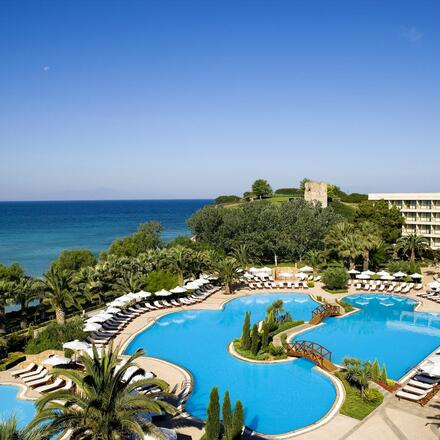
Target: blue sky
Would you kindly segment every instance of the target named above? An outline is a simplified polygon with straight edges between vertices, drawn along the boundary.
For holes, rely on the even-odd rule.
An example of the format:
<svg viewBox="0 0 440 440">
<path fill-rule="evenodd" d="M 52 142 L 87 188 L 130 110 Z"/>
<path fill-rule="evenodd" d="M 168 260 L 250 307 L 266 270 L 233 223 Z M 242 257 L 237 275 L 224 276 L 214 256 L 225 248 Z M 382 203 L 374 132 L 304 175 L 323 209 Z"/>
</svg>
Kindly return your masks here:
<svg viewBox="0 0 440 440">
<path fill-rule="evenodd" d="M 256 178 L 267 178 L 275 188 L 293 186 L 304 176 L 336 183 L 348 191 L 440 191 L 438 173 L 440 158 L 440 3 L 435 0 L 394 1 L 194 0 L 100 0 L 1 0 L 0 9 L 0 200 L 212 197 L 222 193 L 243 193 Z"/>
</svg>

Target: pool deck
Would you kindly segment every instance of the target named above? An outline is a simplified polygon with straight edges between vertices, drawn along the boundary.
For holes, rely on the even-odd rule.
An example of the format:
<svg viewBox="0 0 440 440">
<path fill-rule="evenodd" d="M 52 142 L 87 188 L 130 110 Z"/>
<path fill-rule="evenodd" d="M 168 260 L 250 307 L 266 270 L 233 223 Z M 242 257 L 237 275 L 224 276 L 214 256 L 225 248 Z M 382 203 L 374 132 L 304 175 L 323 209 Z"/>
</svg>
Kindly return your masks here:
<svg viewBox="0 0 440 440">
<path fill-rule="evenodd" d="M 404 439 L 416 439 L 421 440 L 440 439 L 440 398 L 438 393 L 425 407 L 404 400 L 400 401 L 391 393 L 384 392 L 385 396 L 384 403 L 375 411 L 361 422 L 338 413 L 327 422 L 315 430 L 302 434 L 294 434 L 290 436 L 283 436 L 283 440 L 290 438 L 309 440 L 330 438 L 334 439 L 367 440 L 380 435 L 381 440 Z M 114 345 L 120 347 L 121 353 L 135 336 L 153 324 L 161 316 L 178 311 L 193 310 L 220 310 L 227 301 L 240 297 L 261 293 L 307 293 L 313 297 L 320 296 L 329 302 L 334 302 L 348 294 L 332 294 L 324 291 L 319 284 L 315 287 L 305 290 L 277 289 L 269 290 L 241 290 L 232 295 L 225 295 L 221 291 L 216 293 L 203 302 L 198 304 L 171 309 L 152 311 L 148 312 L 134 320 L 116 337 Z M 191 388 L 192 379 L 190 372 L 174 364 L 155 358 L 144 356 L 137 360 L 141 367 L 153 372 L 170 384 L 170 389 L 184 400 Z M 203 433 L 203 427 L 199 420 L 191 418 L 187 413 L 159 425 L 174 427 L 182 438 L 200 439 Z M 417 311 L 422 312 L 433 312 L 440 313 L 440 305 L 431 301 L 422 299 L 412 293 L 405 295 L 420 302 Z M 20 381 L 12 377 L 9 371 L 0 372 L 0 383 L 20 385 Z M 39 394 L 32 390 L 27 390 L 19 396 L 23 398 L 37 398 Z M 362 292 L 350 287 L 348 295 L 372 292 Z M 19 368 L 28 363 L 28 361 L 15 368 Z M 254 434 L 252 438 L 259 437 Z"/>
</svg>

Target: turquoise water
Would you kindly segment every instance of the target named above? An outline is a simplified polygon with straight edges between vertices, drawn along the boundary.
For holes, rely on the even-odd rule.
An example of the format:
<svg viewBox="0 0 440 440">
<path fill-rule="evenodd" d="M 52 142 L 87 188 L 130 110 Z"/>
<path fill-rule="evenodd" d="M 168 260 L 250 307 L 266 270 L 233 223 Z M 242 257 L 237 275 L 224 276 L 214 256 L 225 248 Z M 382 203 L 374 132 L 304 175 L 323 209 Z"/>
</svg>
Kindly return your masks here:
<svg viewBox="0 0 440 440">
<path fill-rule="evenodd" d="M 399 296 L 375 294 L 364 294 L 347 297 L 345 301 L 362 310 L 344 318 L 327 318 L 324 325 L 300 334 L 297 339 L 305 339 L 320 343 L 333 352 L 333 361 L 340 364 L 345 356 L 373 361 L 377 356 L 378 362 L 386 364 L 388 376 L 397 380 L 410 370 L 440 345 L 440 314 L 413 312 L 416 302 L 411 299 Z"/>
<path fill-rule="evenodd" d="M 34 402 L 27 400 L 18 399 L 17 395 L 20 391 L 18 387 L 12 386 L 0 385 L 0 419 L 4 420 L 9 418 L 15 416 L 20 426 L 23 427 L 32 420 L 36 412 Z"/>
<path fill-rule="evenodd" d="M 152 220 L 160 221 L 164 228 L 163 237 L 166 241 L 179 235 L 190 234 L 185 222 L 193 213 L 211 201 L 207 200 L 136 200 L 132 201 L 88 201 L 44 202 L 0 202 L 0 263 L 7 264 L 18 261 L 29 275 L 40 276 L 58 256 L 61 251 L 67 249 L 88 248 L 97 254 L 109 246 L 112 241 L 135 231 L 139 224 Z"/>
<path fill-rule="evenodd" d="M 308 295 L 296 294 L 264 294 L 235 299 L 227 303 L 223 311 L 181 311 L 164 316 L 153 326 L 137 336 L 125 351 L 132 354 L 138 347 L 143 347 L 148 355 L 165 359 L 187 368 L 194 376 L 195 386 L 186 405 L 188 412 L 199 418 L 205 418 L 211 387 L 218 386 L 221 397 L 227 388 L 230 392 L 232 401 L 239 399 L 244 403 L 246 425 L 261 433 L 270 434 L 283 433 L 306 426 L 322 418 L 331 408 L 336 396 L 334 387 L 330 380 L 312 369 L 313 364 L 305 360 L 300 360 L 279 364 L 254 364 L 236 359 L 226 351 L 230 341 L 240 336 L 245 312 L 249 310 L 252 314 L 251 322 L 256 322 L 264 318 L 267 307 L 276 299 L 283 299 L 286 309 L 290 311 L 295 319 L 310 320 L 312 310 L 318 305 Z"/>
</svg>

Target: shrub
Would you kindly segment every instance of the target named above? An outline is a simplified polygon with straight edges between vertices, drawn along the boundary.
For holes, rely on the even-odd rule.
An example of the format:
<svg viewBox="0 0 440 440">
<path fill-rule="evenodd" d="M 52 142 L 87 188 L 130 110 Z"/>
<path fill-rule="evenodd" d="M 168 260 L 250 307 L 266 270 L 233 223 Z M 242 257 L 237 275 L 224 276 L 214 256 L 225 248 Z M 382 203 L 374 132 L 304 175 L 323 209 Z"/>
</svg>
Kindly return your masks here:
<svg viewBox="0 0 440 440">
<path fill-rule="evenodd" d="M 304 191 L 298 188 L 280 188 L 275 191 L 276 196 L 277 195 L 281 195 L 292 196 L 300 197 L 304 195 Z"/>
<path fill-rule="evenodd" d="M 339 304 L 343 307 L 345 312 L 348 313 L 354 310 L 354 307 L 350 304 L 345 301 L 341 300 L 340 302 L 339 300 Z"/>
<path fill-rule="evenodd" d="M 336 268 L 329 268 L 325 270 L 322 276 L 323 283 L 328 289 L 333 290 L 344 289 L 347 287 L 347 283 L 349 278 L 347 271 L 343 268 L 334 267 Z"/>
<path fill-rule="evenodd" d="M 60 325 L 56 323 L 52 323 L 45 327 L 35 338 L 30 340 L 26 345 L 25 352 L 29 354 L 35 354 L 49 349 L 62 350 L 63 343 L 76 339 L 83 340 L 86 336 L 83 330 L 83 323 L 81 318 L 77 317 L 66 322 L 66 325 Z"/>
<path fill-rule="evenodd" d="M 281 323 L 276 329 L 270 333 L 270 337 L 272 337 L 272 338 L 276 335 L 287 330 L 291 328 L 293 328 L 304 323 L 304 321 L 302 320 L 298 320 L 296 321 L 289 321 Z"/>
<path fill-rule="evenodd" d="M 4 371 L 9 369 L 12 368 L 25 360 L 26 360 L 26 356 L 23 353 L 19 352 L 17 353 L 9 353 L 8 357 L 3 360 L 0 364 L 0 371 Z"/>
<path fill-rule="evenodd" d="M 269 346 L 269 351 L 272 356 L 281 356 L 283 353 L 284 355 L 284 348 L 281 346 L 276 346 L 272 343 L 270 343 Z"/>
<path fill-rule="evenodd" d="M 173 289 L 178 283 L 177 275 L 175 275 L 168 271 L 161 270 L 157 270 L 149 273 L 145 278 L 145 291 L 156 292 L 164 289 L 166 290 Z"/>
<path fill-rule="evenodd" d="M 313 288 L 315 285 L 314 281 L 307 281 L 307 285 L 309 288 Z"/>
<path fill-rule="evenodd" d="M 411 264 L 411 262 L 409 261 L 404 261 L 396 260 L 388 263 L 387 268 L 390 273 L 394 273 L 400 271 L 408 274 L 409 275 L 415 272 L 421 273 L 421 270 L 420 265 L 416 264 Z"/>
<path fill-rule="evenodd" d="M 221 195 L 215 199 L 215 204 L 220 204 L 235 203 L 241 201 L 241 199 L 239 196 L 233 195 Z"/>
</svg>

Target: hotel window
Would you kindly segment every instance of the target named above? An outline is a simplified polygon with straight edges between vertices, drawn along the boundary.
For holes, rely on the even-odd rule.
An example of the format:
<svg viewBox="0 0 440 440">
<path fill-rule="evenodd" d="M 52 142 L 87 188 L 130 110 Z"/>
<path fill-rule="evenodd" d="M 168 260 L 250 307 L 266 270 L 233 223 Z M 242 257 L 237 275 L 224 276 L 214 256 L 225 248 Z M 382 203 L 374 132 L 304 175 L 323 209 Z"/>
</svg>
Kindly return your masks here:
<svg viewBox="0 0 440 440">
<path fill-rule="evenodd" d="M 406 231 L 408 234 L 412 234 L 416 232 L 416 228 L 415 225 L 408 225 L 406 229 Z"/>
<path fill-rule="evenodd" d="M 394 202 L 394 206 L 400 209 L 403 207 L 403 201 L 399 200 L 397 200 Z"/>
<path fill-rule="evenodd" d="M 435 235 L 440 235 L 440 226 L 432 226 L 432 234 Z"/>
<path fill-rule="evenodd" d="M 440 239 L 438 238 L 434 238 L 433 241 L 433 245 L 438 246 L 440 246 Z"/>
<path fill-rule="evenodd" d="M 405 201 L 405 208 L 408 209 L 414 210 L 417 209 L 417 202 L 414 200 L 408 200 L 410 201 Z"/>
<path fill-rule="evenodd" d="M 430 209 L 431 207 L 431 201 L 427 200 L 422 200 L 418 203 L 420 204 L 420 209 Z"/>
<path fill-rule="evenodd" d="M 419 227 L 419 233 L 423 235 L 429 235 L 431 233 L 431 229 L 430 226 L 423 225 Z"/>
<path fill-rule="evenodd" d="M 419 216 L 421 222 L 427 223 L 431 222 L 431 215 L 428 213 L 420 213 Z"/>
<path fill-rule="evenodd" d="M 433 201 L 433 209 L 440 209 L 440 200 L 435 200 L 437 201 Z"/>
<path fill-rule="evenodd" d="M 440 214 L 438 214 L 434 213 L 432 217 L 432 221 L 436 223 L 440 223 Z"/>
<path fill-rule="evenodd" d="M 416 213 L 410 213 L 406 214 L 406 220 L 409 221 L 416 221 Z"/>
</svg>

